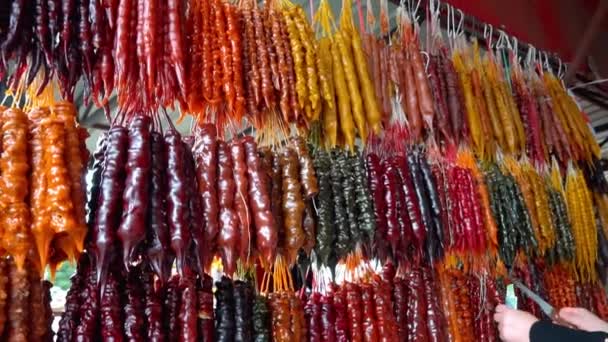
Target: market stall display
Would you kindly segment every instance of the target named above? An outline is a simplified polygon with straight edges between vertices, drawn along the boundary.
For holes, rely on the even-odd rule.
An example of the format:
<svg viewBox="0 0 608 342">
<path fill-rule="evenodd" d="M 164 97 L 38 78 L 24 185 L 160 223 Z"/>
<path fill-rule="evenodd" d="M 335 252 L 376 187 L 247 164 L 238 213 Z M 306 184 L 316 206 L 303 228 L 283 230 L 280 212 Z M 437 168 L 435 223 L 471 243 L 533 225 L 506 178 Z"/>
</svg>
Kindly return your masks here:
<svg viewBox="0 0 608 342">
<path fill-rule="evenodd" d="M 378 24 L 371 0 L 356 25 L 352 0 L 344 0 L 338 17 L 324 0 L 308 16 L 304 8 L 287 0 L 252 1 L 196 0 L 11 0 L 2 5 L 10 15 L 0 19 L 0 75 L 9 85 L 10 108 L 1 107 L 0 204 L 1 236 L 0 329 L 9 340 L 49 339 L 48 283 L 39 278 L 49 266 L 52 274 L 61 261 L 78 262 L 57 334 L 58 341 L 107 340 L 260 341 L 496 341 L 498 333 L 491 317 L 495 306 L 503 301 L 505 285 L 514 277 L 558 307 L 582 305 L 608 320 L 608 301 L 598 270 L 608 264 L 608 184 L 596 168 L 600 150 L 581 110 L 543 54 L 531 47 L 526 56 L 518 56 L 518 42 L 501 31 L 495 45 L 490 31 L 482 48 L 476 39 L 466 39 L 453 8 L 447 5 L 447 39 L 440 27 L 440 8 L 435 1 L 428 2 L 426 41 L 420 38 L 419 7 L 407 1 L 398 6 L 392 31 L 386 0 L 380 1 Z M 71 101 L 77 83 L 82 80 L 86 99 L 105 109 L 110 125 L 89 160 L 73 103 L 54 100 L 55 83 L 64 99 Z M 190 132 L 179 132 L 167 113 L 167 107 L 194 118 Z M 535 302 L 520 296 L 521 308 L 542 316 Z M 33 313 L 34 325 L 23 325 L 28 309 Z M 108 105 L 113 93 L 118 98 L 116 111 Z"/>
</svg>

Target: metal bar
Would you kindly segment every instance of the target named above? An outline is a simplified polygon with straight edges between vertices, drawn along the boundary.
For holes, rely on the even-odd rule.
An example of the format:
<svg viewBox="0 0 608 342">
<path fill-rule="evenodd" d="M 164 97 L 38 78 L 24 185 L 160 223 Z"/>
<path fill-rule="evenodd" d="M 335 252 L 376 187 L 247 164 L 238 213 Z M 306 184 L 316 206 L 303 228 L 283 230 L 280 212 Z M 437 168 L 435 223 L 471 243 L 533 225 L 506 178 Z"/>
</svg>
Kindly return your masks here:
<svg viewBox="0 0 608 342">
<path fill-rule="evenodd" d="M 603 83 L 597 83 L 595 84 L 591 84 L 580 88 L 592 89 L 602 94 L 602 97 L 608 99 L 608 94 L 604 88 L 602 86 Z M 587 84 L 592 82 L 595 80 L 587 78 L 586 75 L 580 74 L 582 73 L 577 73 L 575 76 L 577 81 L 578 81 L 583 84 Z M 578 85 L 575 83 L 571 85 L 573 86 Z"/>
<path fill-rule="evenodd" d="M 603 109 L 608 110 L 608 102 L 602 94 L 597 94 L 599 93 L 586 89 L 582 88 L 578 88 L 571 91 L 576 95 L 581 97 L 590 102 Z"/>
<path fill-rule="evenodd" d="M 582 109 L 587 113 L 588 116 L 596 115 L 594 114 L 600 113 L 604 110 L 593 104 L 587 107 L 594 107 L 594 109 L 587 111 L 586 109 Z"/>
<path fill-rule="evenodd" d="M 601 124 L 594 127 L 595 133 L 598 134 L 603 132 L 608 131 L 608 123 L 604 123 L 606 124 Z"/>
</svg>

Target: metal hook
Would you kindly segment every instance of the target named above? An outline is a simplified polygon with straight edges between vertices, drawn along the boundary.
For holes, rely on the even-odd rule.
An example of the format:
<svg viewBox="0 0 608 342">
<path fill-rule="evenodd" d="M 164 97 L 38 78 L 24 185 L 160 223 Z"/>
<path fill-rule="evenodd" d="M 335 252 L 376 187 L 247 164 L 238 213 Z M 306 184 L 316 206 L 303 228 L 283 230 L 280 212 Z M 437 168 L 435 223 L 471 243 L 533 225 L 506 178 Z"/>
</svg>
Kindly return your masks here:
<svg viewBox="0 0 608 342">
<path fill-rule="evenodd" d="M 501 49 L 505 47 L 505 40 L 506 40 L 504 31 L 500 30 L 499 31 L 499 38 L 496 44 L 496 48 L 499 49 Z"/>
<path fill-rule="evenodd" d="M 497 49 L 501 49 L 503 46 L 503 40 L 501 35 L 499 34 L 498 40 L 497 41 L 495 45 L 496 50 Z"/>
<path fill-rule="evenodd" d="M 463 11 L 459 9 L 458 8 L 458 12 L 460 13 L 460 20 L 458 25 L 457 34 L 458 36 L 462 35 L 463 31 L 464 15 Z"/>
<path fill-rule="evenodd" d="M 543 67 L 542 51 L 538 51 L 537 56 L 537 60 L 538 68 L 542 69 Z"/>
<path fill-rule="evenodd" d="M 486 24 L 488 23 L 484 24 L 484 31 L 483 36 L 489 49 L 492 49 L 493 30 L 493 26 L 490 24 Z"/>
<path fill-rule="evenodd" d="M 511 39 L 510 41 L 508 34 L 503 30 L 502 33 L 504 36 L 504 41 L 508 49 L 512 49 Z"/>
<path fill-rule="evenodd" d="M 450 5 L 446 3 L 447 11 L 447 20 L 446 27 L 448 39 L 452 37 L 451 31 L 451 28 L 453 24 L 452 11 L 452 9 Z"/>
<path fill-rule="evenodd" d="M 526 66 L 529 67 L 534 59 L 535 59 L 535 47 L 529 44 L 528 50 L 526 54 L 525 61 Z"/>
<path fill-rule="evenodd" d="M 430 57 L 429 53 L 425 51 L 421 51 L 420 53 L 424 56 L 426 57 L 425 68 L 425 72 L 428 76 L 428 70 L 430 63 Z"/>
<path fill-rule="evenodd" d="M 567 66 L 566 64 L 562 62 L 561 58 L 559 58 L 559 62 L 562 68 L 559 69 L 562 69 L 561 72 L 558 72 L 558 78 L 563 81 L 563 79 L 567 71 Z"/>
</svg>

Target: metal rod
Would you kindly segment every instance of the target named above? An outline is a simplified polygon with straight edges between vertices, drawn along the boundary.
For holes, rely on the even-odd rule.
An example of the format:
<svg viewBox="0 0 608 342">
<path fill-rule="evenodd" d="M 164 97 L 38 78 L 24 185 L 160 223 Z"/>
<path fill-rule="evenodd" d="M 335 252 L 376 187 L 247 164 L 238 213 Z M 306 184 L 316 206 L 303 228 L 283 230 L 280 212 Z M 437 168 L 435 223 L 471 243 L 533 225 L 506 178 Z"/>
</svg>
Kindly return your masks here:
<svg viewBox="0 0 608 342">
<path fill-rule="evenodd" d="M 604 109 L 608 109 L 608 103 L 602 95 L 590 90 L 582 88 L 578 88 L 572 90 L 576 95 L 584 98 L 595 105 L 600 107 Z"/>
</svg>

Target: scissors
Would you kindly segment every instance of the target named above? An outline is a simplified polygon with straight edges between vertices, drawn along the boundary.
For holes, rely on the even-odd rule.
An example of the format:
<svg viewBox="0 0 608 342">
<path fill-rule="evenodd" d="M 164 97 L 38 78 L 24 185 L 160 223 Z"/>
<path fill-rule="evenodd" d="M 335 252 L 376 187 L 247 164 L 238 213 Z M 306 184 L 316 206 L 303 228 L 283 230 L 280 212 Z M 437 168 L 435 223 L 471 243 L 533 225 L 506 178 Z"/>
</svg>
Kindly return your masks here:
<svg viewBox="0 0 608 342">
<path fill-rule="evenodd" d="M 537 294 L 524 285 L 521 281 L 515 278 L 511 277 L 511 282 L 519 289 L 529 298 L 537 304 L 538 304 L 541 310 L 553 321 L 557 323 L 569 327 L 573 326 L 559 317 L 558 311 L 550 304 Z"/>
</svg>

